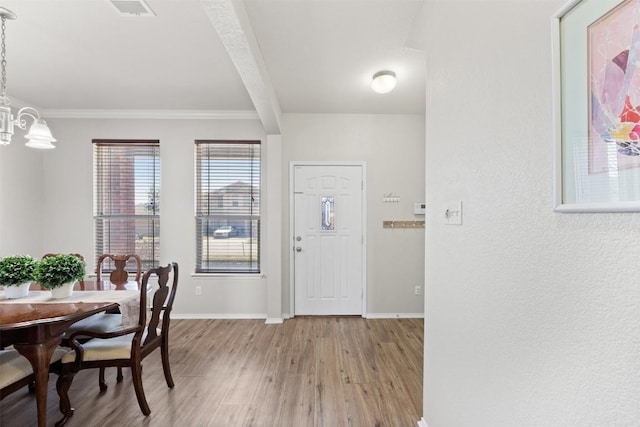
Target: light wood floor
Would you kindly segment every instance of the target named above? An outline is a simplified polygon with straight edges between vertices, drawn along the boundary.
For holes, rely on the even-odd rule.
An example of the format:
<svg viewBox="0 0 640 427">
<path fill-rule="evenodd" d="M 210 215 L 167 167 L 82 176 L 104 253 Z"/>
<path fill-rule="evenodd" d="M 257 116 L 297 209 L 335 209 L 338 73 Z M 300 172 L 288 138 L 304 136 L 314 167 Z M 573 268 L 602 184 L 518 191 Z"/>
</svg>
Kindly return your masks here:
<svg viewBox="0 0 640 427">
<path fill-rule="evenodd" d="M 422 414 L 423 319 L 391 319 L 367 320 L 357 317 L 299 317 L 278 325 L 265 325 L 263 320 L 172 320 L 170 357 L 175 389 L 166 388 L 158 351 L 144 361 L 143 383 L 152 414 L 144 418 L 138 407 L 129 372 L 125 372 L 125 380 L 118 385 L 115 381 L 115 369 L 107 369 L 108 391 L 99 393 L 96 370 L 81 371 L 75 379 L 69 394 L 76 412 L 67 426 L 201 426 L 330 427 L 351 426 L 374 427 L 415 427 Z M 22 389 L 0 402 L 0 427 L 35 425 L 35 399 Z M 48 405 L 49 426 L 59 419 L 55 386 L 56 375 L 51 375 Z"/>
</svg>

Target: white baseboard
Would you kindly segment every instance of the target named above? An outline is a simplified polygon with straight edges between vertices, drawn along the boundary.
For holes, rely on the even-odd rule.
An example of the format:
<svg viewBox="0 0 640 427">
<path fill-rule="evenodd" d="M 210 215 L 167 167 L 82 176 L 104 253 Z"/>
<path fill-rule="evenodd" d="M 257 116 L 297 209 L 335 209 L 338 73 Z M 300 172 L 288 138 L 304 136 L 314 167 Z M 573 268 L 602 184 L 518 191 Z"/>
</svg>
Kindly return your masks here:
<svg viewBox="0 0 640 427">
<path fill-rule="evenodd" d="M 424 417 L 420 419 L 417 424 L 418 426 L 419 427 L 428 427 L 428 426 L 425 419 L 424 418 Z"/>
<path fill-rule="evenodd" d="M 254 313 L 244 314 L 240 313 L 218 314 L 177 314 L 172 311 L 171 316 L 174 319 L 268 319 L 267 314 L 258 313 Z"/>
<path fill-rule="evenodd" d="M 401 318 L 424 318 L 424 313 L 367 313 L 366 318 L 371 319 L 380 319 Z"/>
<path fill-rule="evenodd" d="M 266 313 L 222 313 L 188 314 L 178 314 L 172 311 L 171 316 L 174 319 L 265 319 L 265 324 L 274 324 L 283 323 L 284 320 L 292 318 L 294 317 L 289 314 L 284 312 L 282 318 L 269 318 Z M 424 318 L 424 313 L 369 313 L 363 318 L 370 319 L 417 318 Z"/>
</svg>

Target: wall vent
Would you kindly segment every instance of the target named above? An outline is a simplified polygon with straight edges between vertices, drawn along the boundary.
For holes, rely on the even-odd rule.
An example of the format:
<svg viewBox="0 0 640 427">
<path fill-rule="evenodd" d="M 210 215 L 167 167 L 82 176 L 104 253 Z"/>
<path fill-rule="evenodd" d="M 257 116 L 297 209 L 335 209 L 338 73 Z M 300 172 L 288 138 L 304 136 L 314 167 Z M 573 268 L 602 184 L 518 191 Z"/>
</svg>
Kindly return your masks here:
<svg viewBox="0 0 640 427">
<path fill-rule="evenodd" d="M 135 16 L 155 16 L 155 14 L 144 0 L 111 0 L 110 2 L 118 11 L 122 16 L 132 17 Z"/>
</svg>

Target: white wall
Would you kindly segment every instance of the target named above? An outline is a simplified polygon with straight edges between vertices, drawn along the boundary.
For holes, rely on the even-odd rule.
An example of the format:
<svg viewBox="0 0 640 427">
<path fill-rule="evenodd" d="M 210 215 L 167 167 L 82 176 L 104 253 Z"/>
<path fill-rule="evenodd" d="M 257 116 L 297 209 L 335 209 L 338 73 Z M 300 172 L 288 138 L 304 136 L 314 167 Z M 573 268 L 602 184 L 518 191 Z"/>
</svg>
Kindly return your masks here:
<svg viewBox="0 0 640 427">
<path fill-rule="evenodd" d="M 429 427 L 596 426 L 640 426 L 640 309 L 639 276 L 640 214 L 561 214 L 552 212 L 552 166 L 550 17 L 565 1 L 427 1 L 427 64 L 426 153 L 427 207 L 425 336 L 424 417 Z M 463 226 L 443 226 L 440 216 L 448 200 L 464 200 Z"/>
<path fill-rule="evenodd" d="M 413 202 L 424 202 L 424 117 L 416 115 L 373 115 L 285 114 L 283 121 L 282 145 L 283 163 L 283 189 L 283 270 L 283 310 L 289 309 L 289 261 L 291 246 L 289 232 L 289 162 L 294 161 L 366 161 L 367 207 L 367 311 L 370 316 L 394 314 L 423 315 L 423 298 L 414 294 L 414 287 L 424 282 L 424 229 L 395 230 L 382 228 L 382 220 L 409 220 L 424 219 L 413 214 Z M 401 198 L 400 203 L 382 203 L 383 194 L 392 193 Z"/>
<path fill-rule="evenodd" d="M 56 149 L 42 154 L 44 166 L 42 174 L 43 196 L 42 211 L 46 213 L 41 231 L 43 237 L 42 252 L 78 252 L 86 255 L 89 272 L 94 270 L 93 190 L 92 139 L 156 139 L 160 140 L 161 166 L 161 240 L 160 257 L 162 265 L 172 261 L 178 262 L 180 269 L 179 289 L 174 308 L 176 315 L 232 316 L 266 316 L 266 285 L 263 277 L 192 277 L 195 266 L 194 178 L 194 139 L 266 139 L 259 121 L 155 120 L 89 120 L 53 119 L 48 122 L 58 141 Z M 195 296 L 195 286 L 202 286 L 202 296 Z M 266 273 L 269 266 L 263 265 Z"/>
<path fill-rule="evenodd" d="M 174 309 L 177 316 L 267 317 L 277 319 L 281 310 L 287 315 L 289 308 L 289 226 L 288 167 L 291 160 L 365 160 L 367 167 L 368 270 L 367 310 L 370 315 L 423 315 L 423 297 L 414 295 L 414 286 L 424 283 L 424 230 L 398 230 L 382 229 L 382 221 L 424 219 L 413 215 L 413 202 L 424 201 L 424 117 L 399 115 L 287 115 L 285 120 L 282 137 L 267 137 L 259 121 L 244 121 L 88 119 L 49 119 L 48 123 L 59 141 L 55 150 L 45 152 L 33 151 L 14 143 L 0 151 L 1 172 L 0 254 L 29 253 L 37 257 L 47 252 L 76 252 L 86 255 L 89 272 L 94 270 L 94 251 L 92 139 L 159 139 L 161 149 L 161 262 L 177 261 L 180 266 L 180 286 Z M 284 214 L 280 223 L 263 211 L 264 238 L 263 277 L 192 277 L 195 263 L 193 149 L 193 139 L 260 139 L 267 144 L 276 144 L 266 152 L 266 158 L 276 156 L 265 168 L 265 187 L 265 200 L 277 200 L 278 206 L 269 208 L 280 217 L 280 205 Z M 382 203 L 384 193 L 392 193 L 401 198 L 401 203 Z M 195 286 L 202 286 L 202 296 L 196 297 Z M 280 236 L 272 235 L 281 224 Z"/>
<path fill-rule="evenodd" d="M 17 129 L 10 146 L 0 146 L 0 257 L 27 254 L 38 258 L 41 254 L 42 242 L 41 227 L 42 217 L 44 213 L 41 208 L 42 182 L 42 171 L 43 153 L 39 150 L 32 149 L 25 146 L 24 132 Z"/>
</svg>

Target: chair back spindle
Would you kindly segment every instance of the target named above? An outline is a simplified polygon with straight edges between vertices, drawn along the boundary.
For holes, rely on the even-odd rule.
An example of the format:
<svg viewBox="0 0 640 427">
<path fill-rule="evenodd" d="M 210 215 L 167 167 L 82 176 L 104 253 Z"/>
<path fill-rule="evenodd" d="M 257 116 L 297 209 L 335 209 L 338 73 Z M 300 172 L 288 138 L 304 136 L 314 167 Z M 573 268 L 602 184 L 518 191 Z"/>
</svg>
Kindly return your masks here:
<svg viewBox="0 0 640 427">
<path fill-rule="evenodd" d="M 164 267 L 160 267 L 147 271 L 143 278 L 143 282 L 141 289 L 148 289 L 150 276 L 155 276 L 157 280 L 157 286 L 153 283 L 153 295 L 151 307 L 151 317 L 147 329 L 147 335 L 143 346 L 153 341 L 158 338 L 158 328 L 163 335 L 169 329 L 170 315 L 177 288 L 178 278 L 178 267 L 177 263 L 172 263 Z M 141 294 L 141 300 L 147 296 Z M 170 278 L 172 281 L 169 288 L 168 286 Z M 162 319 L 162 324 L 159 323 Z M 141 301 L 141 307 L 143 306 Z"/>
<path fill-rule="evenodd" d="M 142 272 L 141 258 L 135 254 L 128 254 L 124 255 L 114 254 L 103 254 L 98 258 L 96 272 L 98 282 L 102 281 L 102 274 L 105 263 L 110 260 L 113 264 L 113 269 L 110 273 L 109 277 L 109 281 L 115 285 L 123 285 L 128 282 L 129 274 L 126 268 L 128 263 L 135 262 L 135 280 L 139 285 Z"/>
</svg>

